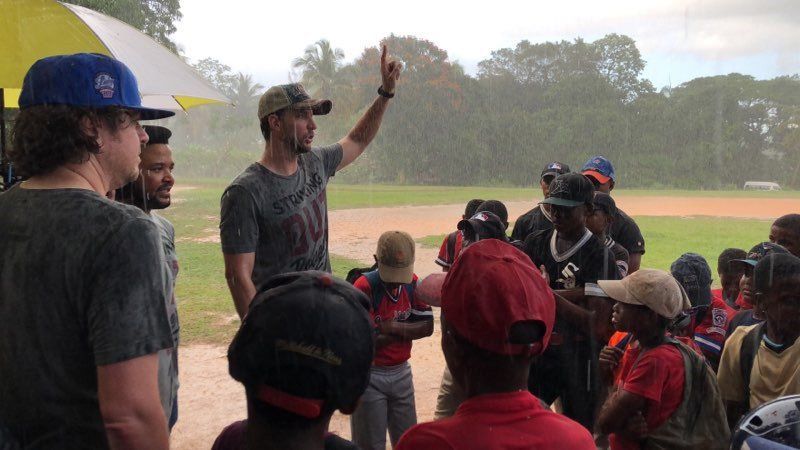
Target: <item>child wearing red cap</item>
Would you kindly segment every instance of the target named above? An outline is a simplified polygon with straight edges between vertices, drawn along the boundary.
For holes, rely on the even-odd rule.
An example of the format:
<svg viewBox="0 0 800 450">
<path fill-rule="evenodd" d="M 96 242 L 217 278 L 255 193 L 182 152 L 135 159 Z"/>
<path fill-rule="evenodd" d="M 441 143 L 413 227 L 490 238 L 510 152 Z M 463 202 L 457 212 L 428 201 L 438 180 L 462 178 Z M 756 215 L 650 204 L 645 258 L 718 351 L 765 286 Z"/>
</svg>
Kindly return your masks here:
<svg viewBox="0 0 800 450">
<path fill-rule="evenodd" d="M 476 450 L 518 448 L 595 450 L 594 442 L 589 432 L 575 422 L 544 407 L 538 399 L 527 390 L 528 373 L 534 356 L 540 354 L 549 342 L 555 318 L 555 303 L 552 293 L 527 256 L 509 244 L 493 239 L 479 241 L 463 251 L 448 274 L 442 289 L 442 349 L 454 380 L 464 391 L 467 397 L 453 417 L 415 426 L 404 434 L 395 450 L 425 449 L 430 450 L 447 449 Z"/>
</svg>

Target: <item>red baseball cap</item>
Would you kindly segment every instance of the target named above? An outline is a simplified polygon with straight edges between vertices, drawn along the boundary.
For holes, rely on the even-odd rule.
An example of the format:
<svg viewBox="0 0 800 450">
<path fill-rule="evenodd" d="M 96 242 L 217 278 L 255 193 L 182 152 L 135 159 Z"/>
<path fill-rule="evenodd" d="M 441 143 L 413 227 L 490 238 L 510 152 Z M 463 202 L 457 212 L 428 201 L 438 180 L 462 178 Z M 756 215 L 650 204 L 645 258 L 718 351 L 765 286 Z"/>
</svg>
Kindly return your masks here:
<svg viewBox="0 0 800 450">
<path fill-rule="evenodd" d="M 508 243 L 491 239 L 480 241 L 471 245 L 461 253 L 448 273 L 442 288 L 442 314 L 459 335 L 474 345 L 490 352 L 509 355 L 529 354 L 534 355 L 543 352 L 549 341 L 555 318 L 555 300 L 552 291 L 528 256 Z M 509 338 L 512 326 L 523 322 L 538 322 L 544 325 L 545 331 L 542 337 L 533 342 L 521 343 L 512 343 Z"/>
</svg>

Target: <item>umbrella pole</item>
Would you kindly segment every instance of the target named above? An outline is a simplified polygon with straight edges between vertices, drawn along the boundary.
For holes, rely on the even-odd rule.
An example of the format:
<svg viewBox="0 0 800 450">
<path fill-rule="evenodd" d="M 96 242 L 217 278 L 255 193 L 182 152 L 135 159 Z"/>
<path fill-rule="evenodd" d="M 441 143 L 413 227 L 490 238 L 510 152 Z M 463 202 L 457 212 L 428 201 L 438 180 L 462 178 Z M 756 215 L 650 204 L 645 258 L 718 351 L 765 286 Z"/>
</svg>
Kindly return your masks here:
<svg viewBox="0 0 800 450">
<path fill-rule="evenodd" d="M 5 151 L 6 151 L 6 137 L 5 114 L 4 89 L 0 87 L 0 169 L 4 169 L 8 163 L 7 163 Z M 0 176 L 4 182 L 3 181 L 3 186 L 8 186 L 11 180 L 7 178 L 5 169 L 3 172 Z"/>
</svg>

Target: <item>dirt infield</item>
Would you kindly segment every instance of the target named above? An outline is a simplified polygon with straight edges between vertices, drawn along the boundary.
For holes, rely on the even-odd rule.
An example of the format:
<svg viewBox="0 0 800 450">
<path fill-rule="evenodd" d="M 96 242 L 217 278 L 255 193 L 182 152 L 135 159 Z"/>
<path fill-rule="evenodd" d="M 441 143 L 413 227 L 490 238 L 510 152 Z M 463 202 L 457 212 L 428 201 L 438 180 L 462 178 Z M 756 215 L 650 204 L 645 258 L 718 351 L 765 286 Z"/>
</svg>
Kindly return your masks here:
<svg viewBox="0 0 800 450">
<path fill-rule="evenodd" d="M 192 345 L 180 348 L 181 387 L 179 393 L 179 419 L 172 436 L 173 449 L 209 449 L 215 437 L 224 426 L 247 416 L 243 388 L 229 377 L 227 371 L 226 346 Z M 367 262 L 371 261 L 375 243 L 382 232 L 391 229 L 403 229 L 415 238 L 452 231 L 463 212 L 463 205 L 425 206 L 340 210 L 330 212 L 330 252 Z M 800 201 L 794 199 L 721 198 L 702 197 L 684 198 L 630 196 L 615 197 L 618 205 L 630 215 L 665 216 L 708 216 L 769 219 L 791 212 L 800 211 Z M 433 337 L 415 342 L 411 362 L 414 373 L 418 419 L 423 422 L 432 418 L 437 393 L 444 362 L 439 346 L 438 319 L 436 330 Z M 433 261 L 437 251 L 429 248 L 418 248 L 416 271 L 421 276 L 438 270 Z M 350 436 L 348 419 L 337 414 L 331 422 L 331 430 L 345 437 Z M 506 202 L 512 220 L 532 207 L 532 202 Z M 210 234 L 204 241 L 218 241 L 218 235 Z"/>
</svg>

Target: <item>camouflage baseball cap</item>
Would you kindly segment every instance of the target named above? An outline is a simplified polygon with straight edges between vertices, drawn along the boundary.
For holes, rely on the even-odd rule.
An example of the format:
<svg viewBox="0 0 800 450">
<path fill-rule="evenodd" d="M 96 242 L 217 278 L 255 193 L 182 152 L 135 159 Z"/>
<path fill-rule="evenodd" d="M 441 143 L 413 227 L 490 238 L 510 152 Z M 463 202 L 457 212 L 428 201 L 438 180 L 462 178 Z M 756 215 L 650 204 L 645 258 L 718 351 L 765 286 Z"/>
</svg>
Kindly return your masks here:
<svg viewBox="0 0 800 450">
<path fill-rule="evenodd" d="M 325 99 L 312 99 L 303 86 L 298 83 L 291 84 L 277 85 L 270 88 L 260 97 L 258 111 L 258 116 L 259 120 L 275 112 L 286 108 L 299 109 L 311 109 L 314 115 L 324 115 L 329 113 L 332 108 L 332 101 Z"/>
</svg>

